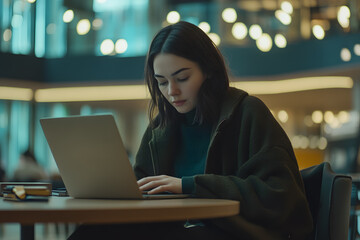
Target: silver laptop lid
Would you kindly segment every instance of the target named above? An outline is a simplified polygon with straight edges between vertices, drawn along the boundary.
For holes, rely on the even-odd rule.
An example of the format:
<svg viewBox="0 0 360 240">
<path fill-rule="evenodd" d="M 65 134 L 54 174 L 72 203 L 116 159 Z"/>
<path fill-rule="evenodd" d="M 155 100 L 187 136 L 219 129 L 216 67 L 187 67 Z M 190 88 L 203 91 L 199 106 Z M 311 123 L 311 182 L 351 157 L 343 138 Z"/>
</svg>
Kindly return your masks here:
<svg viewBox="0 0 360 240">
<path fill-rule="evenodd" d="M 100 198 L 135 199 L 141 199 L 142 195 L 139 190 L 134 172 L 130 163 L 124 146 L 116 124 L 112 115 L 94 115 L 92 116 L 77 116 L 58 118 L 51 118 L 41 119 L 40 122 L 62 178 L 70 196 L 77 198 Z"/>
</svg>

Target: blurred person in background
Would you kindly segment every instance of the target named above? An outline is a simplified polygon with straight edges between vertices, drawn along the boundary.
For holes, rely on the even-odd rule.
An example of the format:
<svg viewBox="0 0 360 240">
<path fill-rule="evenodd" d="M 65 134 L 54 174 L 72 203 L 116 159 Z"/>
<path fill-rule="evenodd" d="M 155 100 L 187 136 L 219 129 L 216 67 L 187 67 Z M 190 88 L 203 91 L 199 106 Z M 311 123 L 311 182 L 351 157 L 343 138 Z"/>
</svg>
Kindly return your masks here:
<svg viewBox="0 0 360 240">
<path fill-rule="evenodd" d="M 2 161 L 2 155 L 1 146 L 0 148 L 0 182 L 2 181 L 6 181 L 6 174 L 4 168 L 3 170 Z"/>
<path fill-rule="evenodd" d="M 2 166 L 0 165 L 0 182 L 5 181 L 5 172 Z M 1 164 L 1 160 L 0 163 Z"/>
<path fill-rule="evenodd" d="M 13 180 L 16 181 L 39 181 L 48 180 L 48 176 L 44 170 L 38 163 L 33 153 L 29 150 L 28 150 L 21 154 L 20 156 L 18 165 L 14 172 Z"/>
</svg>

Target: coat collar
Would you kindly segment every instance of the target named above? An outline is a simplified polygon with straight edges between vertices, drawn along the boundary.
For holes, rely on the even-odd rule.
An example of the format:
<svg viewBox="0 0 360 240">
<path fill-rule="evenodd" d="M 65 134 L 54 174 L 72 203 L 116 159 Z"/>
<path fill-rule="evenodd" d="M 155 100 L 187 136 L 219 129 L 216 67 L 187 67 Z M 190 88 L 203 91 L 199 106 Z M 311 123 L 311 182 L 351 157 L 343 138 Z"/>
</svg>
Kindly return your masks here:
<svg viewBox="0 0 360 240">
<path fill-rule="evenodd" d="M 248 96 L 248 93 L 242 90 L 231 87 L 230 87 L 222 102 L 221 109 L 218 121 L 216 128 L 218 128 L 220 124 L 230 118 L 234 112 L 239 103 L 247 96 Z"/>
</svg>

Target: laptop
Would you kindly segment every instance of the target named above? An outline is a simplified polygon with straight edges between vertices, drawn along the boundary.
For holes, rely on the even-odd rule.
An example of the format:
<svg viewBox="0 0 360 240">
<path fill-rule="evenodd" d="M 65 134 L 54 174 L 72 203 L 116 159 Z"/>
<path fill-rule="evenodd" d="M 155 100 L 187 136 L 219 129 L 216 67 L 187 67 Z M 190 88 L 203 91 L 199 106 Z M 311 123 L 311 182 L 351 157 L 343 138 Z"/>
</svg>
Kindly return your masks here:
<svg viewBox="0 0 360 240">
<path fill-rule="evenodd" d="M 65 186 L 70 196 L 74 198 L 99 199 L 150 199 L 173 198 L 184 198 L 189 196 L 185 194 L 143 194 L 139 189 L 135 175 L 130 162 L 116 123 L 112 115 L 93 115 L 89 116 L 75 116 L 56 118 L 44 118 L 39 120 Z"/>
</svg>

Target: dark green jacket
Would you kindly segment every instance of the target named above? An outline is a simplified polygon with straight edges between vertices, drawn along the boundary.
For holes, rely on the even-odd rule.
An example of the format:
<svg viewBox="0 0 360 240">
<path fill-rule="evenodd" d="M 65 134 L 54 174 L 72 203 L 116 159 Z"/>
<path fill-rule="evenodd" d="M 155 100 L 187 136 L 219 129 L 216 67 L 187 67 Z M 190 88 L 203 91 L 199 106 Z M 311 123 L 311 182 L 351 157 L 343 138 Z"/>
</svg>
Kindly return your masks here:
<svg viewBox="0 0 360 240">
<path fill-rule="evenodd" d="M 240 212 L 239 216 L 211 220 L 210 222 L 225 230 L 233 233 L 241 239 L 289 239 L 305 239 L 312 230 L 312 221 L 296 159 L 290 142 L 286 134 L 263 102 L 241 90 L 230 88 L 223 102 L 218 123 L 212 134 L 207 159 L 205 173 L 194 177 L 195 186 L 194 191 L 195 197 L 229 199 L 240 201 Z M 175 121 L 165 128 L 148 128 L 145 133 L 137 155 L 134 167 L 135 173 L 138 179 L 151 175 L 173 175 L 173 163 L 179 138 L 179 124 Z"/>
</svg>

